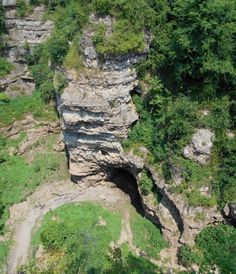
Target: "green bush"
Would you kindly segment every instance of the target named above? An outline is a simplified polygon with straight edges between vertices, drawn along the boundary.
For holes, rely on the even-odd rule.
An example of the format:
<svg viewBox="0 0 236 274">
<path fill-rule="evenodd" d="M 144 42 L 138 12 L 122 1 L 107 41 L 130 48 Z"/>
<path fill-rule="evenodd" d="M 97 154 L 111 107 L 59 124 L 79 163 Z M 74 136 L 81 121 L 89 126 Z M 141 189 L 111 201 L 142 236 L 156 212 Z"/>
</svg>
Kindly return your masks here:
<svg viewBox="0 0 236 274">
<path fill-rule="evenodd" d="M 53 70 L 49 68 L 46 64 L 39 64 L 31 67 L 32 74 L 36 85 L 37 90 L 40 94 L 42 98 L 45 102 L 49 102 L 54 98 L 55 94 L 55 90 L 53 84 L 53 80 L 54 74 Z"/>
<path fill-rule="evenodd" d="M 178 259 L 180 263 L 181 264 L 186 267 L 188 268 L 189 267 L 193 264 L 196 263 L 196 256 L 193 252 L 190 246 L 189 246 L 185 244 L 179 248 L 178 255 Z"/>
<path fill-rule="evenodd" d="M 93 6 L 97 13 L 102 15 L 106 15 L 109 14 L 113 5 L 111 0 L 94 0 L 93 2 Z"/>
<path fill-rule="evenodd" d="M 30 6 L 28 5 L 27 4 L 25 0 L 17 0 L 16 3 L 16 12 L 17 16 L 21 17 L 25 17 L 31 10 Z"/>
<path fill-rule="evenodd" d="M 140 186 L 141 191 L 143 195 L 147 195 L 151 193 L 153 189 L 153 186 L 154 184 L 150 174 L 149 175 L 148 171 L 144 170 L 142 173 L 139 184 Z"/>
<path fill-rule="evenodd" d="M 37 64 L 39 65 L 32 66 L 31 69 L 32 73 L 36 86 L 36 88 L 38 88 L 47 81 L 53 81 L 54 71 L 49 68 L 47 64 Z"/>
<path fill-rule="evenodd" d="M 4 76 L 8 74 L 9 74 L 14 67 L 14 66 L 5 59 L 1 57 L 0 58 L 0 77 Z"/>
<path fill-rule="evenodd" d="M 44 82 L 38 89 L 38 93 L 39 92 L 41 96 L 45 103 L 46 102 L 50 102 L 55 96 L 55 91 L 52 81 L 48 81 Z"/>
<path fill-rule="evenodd" d="M 50 58 L 54 65 L 55 64 L 62 64 L 64 58 L 69 48 L 68 39 L 65 34 L 58 31 L 58 32 L 55 31 L 52 35 L 52 36 L 48 41 L 48 51 L 50 55 Z"/>
<path fill-rule="evenodd" d="M 214 227 L 210 227 L 206 228 L 197 236 L 196 241 L 196 246 L 202 251 L 204 255 L 204 259 L 205 263 L 211 265 L 211 266 L 216 265 L 219 267 L 222 274 L 235 273 L 236 271 L 236 229 L 230 226 L 222 224 Z"/>
</svg>

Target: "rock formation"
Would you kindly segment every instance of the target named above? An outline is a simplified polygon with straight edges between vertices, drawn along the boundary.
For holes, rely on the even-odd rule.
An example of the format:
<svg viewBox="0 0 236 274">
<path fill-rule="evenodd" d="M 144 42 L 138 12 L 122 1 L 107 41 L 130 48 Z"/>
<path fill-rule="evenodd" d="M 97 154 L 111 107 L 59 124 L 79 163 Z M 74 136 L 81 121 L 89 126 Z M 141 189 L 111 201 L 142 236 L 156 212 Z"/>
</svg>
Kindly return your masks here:
<svg viewBox="0 0 236 274">
<path fill-rule="evenodd" d="M 132 65 L 146 57 L 147 49 L 138 54 L 134 53 L 115 57 L 105 55 L 102 59 L 97 53 L 92 40 L 92 28 L 88 26 L 81 40 L 81 50 L 83 54 L 85 68 L 78 74 L 72 71 L 67 71 L 66 75 L 69 83 L 62 95 L 58 97 L 58 109 L 61 115 L 62 128 L 69 159 L 69 169 L 74 181 L 81 183 L 85 180 L 96 183 L 109 177 L 116 168 L 122 168 L 131 172 L 139 183 L 143 168 L 149 170 L 156 188 L 162 197 L 160 203 L 156 203 L 155 193 L 147 196 L 142 195 L 142 203 L 147 217 L 157 224 L 161 225 L 162 231 L 165 237 L 176 251 L 182 243 L 193 244 L 195 235 L 208 224 L 223 221 L 216 207 L 210 208 L 199 207 L 195 208 L 188 206 L 179 193 L 173 193 L 164 179 L 160 177 L 157 171 L 145 163 L 145 160 L 133 155 L 124 153 L 120 142 L 127 137 L 130 127 L 138 120 L 138 116 L 132 103 L 131 94 L 139 85 L 136 73 Z M 201 129 L 193 137 L 192 142 L 185 150 L 185 156 L 195 160 L 204 165 L 210 156 L 214 134 L 208 130 Z M 90 16 L 91 22 L 103 22 L 109 31 L 113 20 L 109 17 L 97 18 Z M 178 170 L 174 172 L 178 178 L 178 184 L 181 183 L 181 174 Z"/>
<path fill-rule="evenodd" d="M 206 164 L 207 161 L 210 157 L 211 149 L 213 145 L 214 137 L 214 133 L 207 129 L 198 129 L 196 133 L 194 135 L 192 139 L 191 144 L 185 147 L 184 150 L 184 156 L 189 159 L 191 159 L 203 165 Z"/>
<path fill-rule="evenodd" d="M 7 32 L 5 40 L 7 41 L 5 52 L 7 58 L 14 66 L 14 68 L 10 74 L 0 80 L 0 85 L 1 91 L 5 91 L 9 96 L 14 97 L 21 95 L 30 95 L 35 88 L 33 80 L 27 68 L 26 61 L 26 57 L 28 53 L 32 51 L 35 46 L 45 41 L 50 35 L 53 25 L 52 21 L 43 21 L 42 19 L 44 12 L 44 7 L 35 7 L 31 13 L 25 17 L 22 18 L 17 15 L 16 5 L 16 1 L 10 1 L 4 0 L 3 5 L 5 8 L 5 25 Z"/>
<path fill-rule="evenodd" d="M 60 102 L 59 111 L 61 112 L 64 137 L 69 157 L 69 162 L 70 172 L 74 180 L 82 182 L 83 178 L 98 181 L 107 177 L 112 168 L 124 166 L 127 161 L 123 153 L 121 144 L 121 140 L 127 137 L 129 129 L 134 122 L 138 120 L 138 116 L 131 100 L 131 92 L 138 87 L 137 75 L 135 70 L 130 66 L 146 56 L 144 51 L 142 54 L 128 54 L 123 56 L 119 56 L 111 60 L 109 56 L 105 56 L 102 62 L 100 59 L 92 42 L 92 34 L 89 26 L 83 36 L 81 43 L 81 47 L 84 57 L 84 62 L 85 68 L 78 76 L 71 72 L 67 72 L 67 76 L 69 83 L 59 100 Z M 101 19 L 108 24 L 112 21 L 109 16 Z M 93 20 L 93 16 L 89 19 Z"/>
</svg>

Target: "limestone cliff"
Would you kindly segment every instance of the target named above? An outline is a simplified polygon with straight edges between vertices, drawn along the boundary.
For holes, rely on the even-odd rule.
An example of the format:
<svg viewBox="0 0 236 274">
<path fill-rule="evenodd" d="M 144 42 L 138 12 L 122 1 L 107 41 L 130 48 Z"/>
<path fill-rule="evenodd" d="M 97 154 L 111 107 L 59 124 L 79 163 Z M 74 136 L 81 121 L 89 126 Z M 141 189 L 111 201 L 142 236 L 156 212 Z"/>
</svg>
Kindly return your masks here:
<svg viewBox="0 0 236 274">
<path fill-rule="evenodd" d="M 139 119 L 131 99 L 131 94 L 138 86 L 137 75 L 135 69 L 130 66 L 136 63 L 141 59 L 145 57 L 146 51 L 139 54 L 129 54 L 121 56 L 117 56 L 112 59 L 111 56 L 106 56 L 101 60 L 98 55 L 92 41 L 92 33 L 89 27 L 84 33 L 81 43 L 81 47 L 83 54 L 85 67 L 82 72 L 77 75 L 71 71 L 66 73 L 69 83 L 59 100 L 61 104 L 59 108 L 62 118 L 62 125 L 64 137 L 69 157 L 69 164 L 70 172 L 75 181 L 81 182 L 85 178 L 92 181 L 98 181 L 108 177 L 112 168 L 124 166 L 127 161 L 122 149 L 121 140 L 127 137 L 129 129 L 134 122 Z M 106 23 L 112 22 L 108 16 L 102 19 Z M 94 19 L 93 15 L 90 20 Z"/>
<path fill-rule="evenodd" d="M 183 243 L 193 244 L 195 235 L 208 225 L 222 221 L 222 218 L 216 207 L 210 208 L 199 207 L 195 208 L 188 205 L 179 194 L 172 193 L 171 189 L 162 176 L 142 159 L 131 154 L 125 154 L 120 142 L 127 137 L 130 127 L 139 119 L 131 99 L 131 94 L 136 91 L 139 85 L 136 72 L 132 65 L 137 63 L 145 57 L 148 51 L 148 46 L 140 53 L 134 53 L 118 56 L 112 56 L 106 55 L 102 57 L 97 53 L 92 40 L 93 30 L 88 26 L 82 37 L 80 44 L 85 67 L 79 74 L 74 71 L 67 71 L 66 75 L 69 82 L 62 95 L 58 97 L 58 108 L 61 115 L 61 123 L 69 160 L 69 167 L 73 180 L 80 183 L 86 180 L 96 183 L 109 177 L 115 169 L 122 168 L 131 172 L 139 184 L 141 177 L 142 170 L 146 169 L 150 172 L 156 191 L 160 193 L 162 197 L 160 203 L 156 203 L 155 193 L 146 196 L 141 195 L 144 210 L 147 217 L 160 226 L 165 237 L 175 250 L 175 261 L 178 247 Z M 186 151 L 191 152 L 192 158 L 203 159 L 202 164 L 209 158 L 214 134 L 206 130 L 200 129 L 193 137 L 192 143 L 183 151 L 187 157 Z M 90 22 L 103 22 L 109 31 L 113 20 L 109 17 L 102 18 L 91 16 Z M 181 183 L 181 177 L 178 182 Z"/>
<path fill-rule="evenodd" d="M 7 33 L 4 39 L 6 42 L 5 55 L 8 59 L 14 66 L 14 68 L 11 73 L 5 77 L 0 79 L 0 85 L 1 91 L 5 91 L 9 96 L 13 97 L 21 95 L 30 95 L 33 91 L 35 87 L 33 80 L 27 68 L 26 62 L 26 58 L 27 54 L 31 52 L 34 47 L 43 42 L 48 38 L 53 27 L 53 22 L 49 21 L 43 21 L 43 15 L 45 11 L 43 6 L 39 7 L 35 7 L 31 13 L 25 17 L 19 17 L 17 14 L 16 1 L 10 1 L 4 0 L 3 5 L 5 9 L 5 25 Z"/>
</svg>

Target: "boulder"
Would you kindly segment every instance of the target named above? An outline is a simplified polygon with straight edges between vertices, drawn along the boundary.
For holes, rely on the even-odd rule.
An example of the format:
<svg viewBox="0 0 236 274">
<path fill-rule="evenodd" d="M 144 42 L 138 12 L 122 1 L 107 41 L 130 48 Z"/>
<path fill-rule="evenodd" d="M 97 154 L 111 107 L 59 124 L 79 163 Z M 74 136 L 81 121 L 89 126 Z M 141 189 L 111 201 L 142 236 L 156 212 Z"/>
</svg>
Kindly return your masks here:
<svg viewBox="0 0 236 274">
<path fill-rule="evenodd" d="M 228 205 L 227 203 L 223 209 L 223 212 L 226 217 L 231 219 L 235 224 L 236 220 L 236 203 L 228 203 Z"/>
<path fill-rule="evenodd" d="M 194 134 L 192 139 L 191 144 L 185 147 L 183 153 L 186 158 L 193 160 L 197 162 L 202 165 L 206 164 L 208 159 L 210 158 L 211 150 L 211 149 L 213 145 L 214 138 L 214 134 L 211 130 L 207 129 L 198 129 L 196 133 Z"/>
</svg>

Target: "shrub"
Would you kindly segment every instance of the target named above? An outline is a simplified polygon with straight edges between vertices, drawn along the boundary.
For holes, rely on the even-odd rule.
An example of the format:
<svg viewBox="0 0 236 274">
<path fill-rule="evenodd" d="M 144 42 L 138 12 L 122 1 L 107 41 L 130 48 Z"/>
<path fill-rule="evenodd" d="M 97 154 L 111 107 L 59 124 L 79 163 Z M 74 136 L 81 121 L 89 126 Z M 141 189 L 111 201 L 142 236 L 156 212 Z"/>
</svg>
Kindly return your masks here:
<svg viewBox="0 0 236 274">
<path fill-rule="evenodd" d="M 38 89 L 39 92 L 41 96 L 45 103 L 46 102 L 50 102 L 55 96 L 55 90 L 52 82 L 51 81 L 47 81 L 45 82 L 41 85 L 40 86 Z"/>
<path fill-rule="evenodd" d="M 113 5 L 112 6 L 112 1 L 110 0 L 94 0 L 93 3 L 92 2 L 94 8 L 98 14 L 105 15 L 109 14 L 111 9 Z"/>
<path fill-rule="evenodd" d="M 36 88 L 38 88 L 47 81 L 53 81 L 54 72 L 49 68 L 47 64 L 37 64 L 39 65 L 32 66 L 31 69 L 32 73 L 36 86 Z"/>
<path fill-rule="evenodd" d="M 0 57 L 0 77 L 4 76 L 10 73 L 11 71 L 11 70 L 15 67 L 4 58 Z"/>
<path fill-rule="evenodd" d="M 189 267 L 196 262 L 196 256 L 193 252 L 189 245 L 183 244 L 179 249 L 178 253 L 178 257 L 179 263 L 188 268 Z"/>
<path fill-rule="evenodd" d="M 55 64 L 61 64 L 63 61 L 63 59 L 67 52 L 69 48 L 69 46 L 67 38 L 65 35 L 59 32 L 54 32 L 52 36 L 48 41 L 48 51 L 50 55 L 51 61 Z"/>
<path fill-rule="evenodd" d="M 222 274 L 235 273 L 236 271 L 236 228 L 229 226 L 224 224 L 213 227 L 208 227 L 203 230 L 196 238 L 196 246 L 202 251 L 204 255 L 204 259 L 206 263 L 212 265 L 216 264 L 220 269 Z"/>
<path fill-rule="evenodd" d="M 153 188 L 153 181 L 150 174 L 149 174 L 147 170 L 144 170 L 142 173 L 140 180 L 140 185 L 141 191 L 143 195 L 147 195 L 151 193 Z"/>
<path fill-rule="evenodd" d="M 30 6 L 28 5 L 27 4 L 25 0 L 17 0 L 16 3 L 16 12 L 17 16 L 22 17 L 26 16 L 30 11 Z"/>
</svg>

